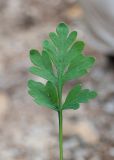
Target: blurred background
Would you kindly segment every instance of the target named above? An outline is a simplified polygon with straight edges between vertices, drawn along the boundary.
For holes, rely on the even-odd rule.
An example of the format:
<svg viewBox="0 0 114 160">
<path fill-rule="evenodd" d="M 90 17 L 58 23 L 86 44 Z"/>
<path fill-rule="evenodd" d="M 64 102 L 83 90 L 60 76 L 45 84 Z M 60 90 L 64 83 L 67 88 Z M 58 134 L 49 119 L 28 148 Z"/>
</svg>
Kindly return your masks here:
<svg viewBox="0 0 114 160">
<path fill-rule="evenodd" d="M 64 112 L 64 160 L 114 160 L 114 67 L 113 57 L 114 37 L 114 28 L 112 19 L 114 19 L 113 9 L 114 7 L 114 1 L 109 0 L 107 4 L 101 0 L 101 9 L 99 4 L 94 4 L 99 0 L 87 0 L 83 1 L 69 0 L 9 0 L 0 0 L 0 160 L 59 160 L 58 145 L 58 128 L 57 113 L 42 107 L 37 107 L 37 106 L 27 92 L 27 80 L 33 77 L 28 72 L 28 68 L 31 64 L 28 57 L 30 48 L 35 48 L 41 50 L 42 46 L 42 41 L 48 37 L 48 33 L 55 30 L 56 25 L 60 22 L 63 21 L 70 25 L 71 29 L 78 31 L 78 39 L 82 39 L 86 41 L 85 53 L 93 55 L 96 57 L 96 65 L 88 75 L 80 80 L 84 85 L 86 87 L 94 89 L 98 92 L 98 97 L 89 103 L 81 105 L 80 109 L 76 111 L 70 110 Z M 65 87 L 64 96 L 67 94 L 67 89 L 69 89 L 77 82 L 73 81 Z M 106 12 L 106 7 L 111 13 Z M 109 5 L 112 9 L 108 9 Z M 40 81 L 43 81 L 39 78 Z"/>
</svg>

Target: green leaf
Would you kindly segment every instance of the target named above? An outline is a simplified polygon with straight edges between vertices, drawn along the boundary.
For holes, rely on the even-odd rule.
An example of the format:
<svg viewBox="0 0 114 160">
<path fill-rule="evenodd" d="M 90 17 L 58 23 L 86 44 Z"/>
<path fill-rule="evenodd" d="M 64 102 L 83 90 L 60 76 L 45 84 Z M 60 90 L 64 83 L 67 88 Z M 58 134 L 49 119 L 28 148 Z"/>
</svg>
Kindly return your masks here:
<svg viewBox="0 0 114 160">
<path fill-rule="evenodd" d="M 66 46 L 65 44 L 66 48 L 72 47 L 70 46 L 76 41 L 77 33 L 78 32 L 75 31 L 71 32 L 68 36 L 68 37 L 66 41 Z"/>
<path fill-rule="evenodd" d="M 42 61 L 41 55 L 40 55 L 39 51 L 38 51 L 34 49 L 30 50 L 30 59 L 32 63 L 40 68 L 43 66 Z"/>
<path fill-rule="evenodd" d="M 42 82 L 37 82 L 33 80 L 28 80 L 28 86 L 30 89 L 41 90 L 43 93 L 45 91 L 45 87 L 44 84 L 40 83 Z"/>
<path fill-rule="evenodd" d="M 32 73 L 41 77 L 54 83 L 56 82 L 56 78 L 53 72 L 52 65 L 51 61 L 46 51 L 42 51 L 42 55 L 40 55 L 40 53 L 36 50 L 31 50 L 30 53 L 30 58 L 33 64 L 37 66 L 33 67 L 35 66 L 31 67 L 30 67 L 29 71 Z"/>
<path fill-rule="evenodd" d="M 80 83 L 79 85 L 76 85 L 69 93 L 65 101 L 65 103 L 68 103 L 75 99 L 76 95 L 80 92 L 81 88 L 81 87 Z"/>
<path fill-rule="evenodd" d="M 80 103 L 88 102 L 89 100 L 95 98 L 97 95 L 95 91 L 91 91 L 88 89 L 82 89 L 81 85 L 77 84 L 79 85 L 77 85 L 72 89 L 71 90 L 68 94 L 64 103 L 62 107 L 63 111 L 65 109 L 78 109 L 80 105 Z"/>
<path fill-rule="evenodd" d="M 44 49 L 47 53 L 57 68 L 57 61 L 58 57 L 57 59 L 57 53 L 56 49 L 52 43 L 51 41 L 47 40 L 46 39 L 43 43 L 43 47 Z"/>
<path fill-rule="evenodd" d="M 61 43 L 60 43 L 58 35 L 55 33 L 54 32 L 49 33 L 49 36 L 53 43 L 55 45 L 55 47 L 59 48 L 60 49 L 61 48 Z M 57 51 L 56 51 L 57 52 Z M 56 54 L 57 54 L 57 53 Z"/>
<path fill-rule="evenodd" d="M 54 105 L 55 104 L 57 107 L 58 99 L 57 90 L 53 83 L 52 84 L 49 80 L 46 84 L 46 91 L 50 98 Z"/>
<path fill-rule="evenodd" d="M 96 96 L 96 93 L 87 89 L 82 89 L 81 85 L 78 85 L 73 88 L 69 93 L 65 100 L 64 104 L 61 104 L 62 94 L 62 89 L 64 84 L 68 81 L 80 78 L 82 76 L 83 76 L 88 73 L 90 69 L 93 65 L 95 61 L 95 57 L 87 56 L 83 54 L 84 47 L 85 45 L 83 41 L 77 41 L 77 32 L 75 31 L 69 32 L 69 27 L 64 23 L 60 23 L 57 27 L 55 32 L 53 32 L 49 33 L 49 39 L 44 41 L 43 44 L 43 49 L 41 53 L 33 48 L 30 52 L 30 59 L 34 66 L 29 69 L 30 72 L 47 80 L 47 82 L 45 85 L 38 82 L 32 81 L 31 80 L 28 84 L 29 88 L 29 94 L 34 97 L 34 101 L 39 104 L 55 110 L 58 111 L 66 109 L 77 109 L 80 107 L 80 103 L 84 103 L 93 98 Z"/>
<path fill-rule="evenodd" d="M 52 64 L 50 59 L 47 53 L 45 52 L 47 51 L 43 51 L 42 54 L 42 59 L 45 70 L 46 68 L 49 72 L 50 70 L 50 73 L 53 73 Z"/>
<path fill-rule="evenodd" d="M 89 99 L 92 99 L 96 97 L 97 95 L 95 91 L 90 91 L 89 89 L 85 89 L 81 91 L 79 96 L 77 97 L 77 101 L 80 103 L 85 103 L 89 101 Z"/>
<path fill-rule="evenodd" d="M 39 76 L 47 80 L 52 82 L 53 83 L 57 82 L 56 81 L 56 77 L 47 70 L 45 69 L 40 69 L 36 67 L 30 67 L 29 70 L 31 73 Z"/>
<path fill-rule="evenodd" d="M 62 40 L 66 39 L 67 36 L 69 32 L 69 30 L 68 26 L 64 23 L 60 23 L 57 27 L 56 30 L 57 34 L 61 36 Z"/>
<path fill-rule="evenodd" d="M 46 51 L 53 62 L 57 70 L 57 73 L 61 73 L 59 74 L 63 75 L 65 71 L 73 60 L 74 59 L 79 56 L 82 52 L 84 48 L 84 42 L 80 41 L 78 41 L 76 42 L 77 33 L 78 32 L 74 31 L 70 33 L 69 34 L 69 29 L 67 25 L 63 23 L 61 23 L 57 26 L 56 31 L 56 33 L 52 32 L 49 34 L 50 40 L 48 40 L 44 41 L 43 46 L 44 50 L 46 50 Z M 78 74 L 79 76 L 79 73 Z"/>
<path fill-rule="evenodd" d="M 71 60 L 77 59 L 77 58 L 81 53 L 82 55 L 82 52 L 84 48 L 84 42 L 80 41 L 76 41 L 78 42 L 75 42 L 72 46 L 67 52 L 65 56 L 65 68 L 67 64 L 68 65 L 73 61 Z"/>
<path fill-rule="evenodd" d="M 64 75 L 63 78 L 64 82 L 69 81 L 67 80 L 72 80 L 76 78 L 78 78 L 86 74 L 87 72 L 88 74 L 88 71 L 92 66 L 94 64 L 95 60 L 93 57 L 85 56 L 84 56 L 80 54 L 78 57 L 73 60 L 68 68 L 68 69 Z"/>
<path fill-rule="evenodd" d="M 57 111 L 57 109 L 58 111 L 57 106 L 55 106 L 51 99 L 49 95 L 47 94 L 45 85 L 41 84 L 43 83 L 32 81 L 34 80 L 29 80 L 28 83 L 29 91 L 28 91 L 30 95 L 34 98 L 34 100 L 37 104 L 42 105 L 46 107 L 50 108 Z"/>
<path fill-rule="evenodd" d="M 63 56 L 66 51 L 66 48 L 65 41 L 67 45 L 68 42 L 66 42 L 67 40 L 67 38 L 69 30 L 67 25 L 63 23 L 61 23 L 57 26 L 56 31 L 56 33 L 52 32 L 49 35 L 51 41 L 45 41 L 43 45 L 44 48 L 48 53 L 50 57 L 54 63 L 55 67 L 57 68 L 57 72 L 63 72 L 63 63 L 62 65 L 64 57 L 65 56 Z"/>
<path fill-rule="evenodd" d="M 79 103 L 73 102 L 72 102 L 67 105 L 62 107 L 62 110 L 72 109 L 75 110 L 80 108 L 80 107 Z"/>
</svg>

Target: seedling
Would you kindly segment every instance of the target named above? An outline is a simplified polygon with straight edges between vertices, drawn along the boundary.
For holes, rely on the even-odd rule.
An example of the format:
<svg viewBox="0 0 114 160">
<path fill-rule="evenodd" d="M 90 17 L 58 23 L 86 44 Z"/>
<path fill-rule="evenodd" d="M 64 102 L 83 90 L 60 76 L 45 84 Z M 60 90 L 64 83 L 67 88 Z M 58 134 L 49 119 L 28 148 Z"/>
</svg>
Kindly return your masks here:
<svg viewBox="0 0 114 160">
<path fill-rule="evenodd" d="M 69 34 L 69 29 L 67 25 L 64 23 L 60 23 L 57 27 L 55 32 L 53 32 L 49 33 L 49 40 L 45 40 L 43 43 L 43 48 L 42 53 L 34 49 L 30 50 L 30 59 L 34 66 L 30 67 L 29 71 L 33 74 L 34 74 L 43 78 L 48 81 L 45 84 L 31 80 L 28 81 L 29 94 L 33 97 L 34 101 L 39 105 L 49 108 L 57 112 L 58 113 L 59 127 L 59 142 L 60 156 L 60 160 L 63 160 L 63 127 L 62 123 L 63 119 L 63 115 L 62 115 L 64 110 L 72 109 L 76 110 L 80 107 L 80 103 L 85 103 L 89 101 L 91 99 L 95 98 L 97 94 L 96 93 L 95 91 L 91 91 L 88 89 L 82 89 L 84 88 L 80 84 L 76 84 L 69 92 L 64 102 L 63 103 L 62 96 L 62 92 L 64 84 L 69 81 L 77 79 L 87 74 L 89 69 L 92 67 L 95 61 L 95 58 L 91 56 L 85 56 L 83 53 L 84 46 L 84 42 L 82 41 L 76 41 L 77 36 L 77 32 L 73 31 Z"/>
</svg>

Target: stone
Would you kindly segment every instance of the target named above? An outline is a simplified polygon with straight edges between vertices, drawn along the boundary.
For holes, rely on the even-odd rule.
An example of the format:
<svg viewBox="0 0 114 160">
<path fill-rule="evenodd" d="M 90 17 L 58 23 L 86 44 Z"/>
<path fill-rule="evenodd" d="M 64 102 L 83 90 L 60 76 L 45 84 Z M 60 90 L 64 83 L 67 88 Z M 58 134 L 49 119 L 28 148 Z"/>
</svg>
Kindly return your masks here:
<svg viewBox="0 0 114 160">
<path fill-rule="evenodd" d="M 75 130 L 75 125 L 77 124 L 71 121 L 66 120 L 68 119 L 64 119 L 63 124 L 63 136 L 66 137 L 72 136 L 76 135 Z"/>
<path fill-rule="evenodd" d="M 95 144 L 99 142 L 99 136 L 97 131 L 93 124 L 88 121 L 81 121 L 77 123 L 76 126 L 75 131 L 77 135 L 78 133 L 78 135 L 82 140 L 88 144 Z"/>
<path fill-rule="evenodd" d="M 114 114 L 114 100 L 111 100 L 105 104 L 103 108 L 104 111 L 110 114 Z"/>
<path fill-rule="evenodd" d="M 70 18 L 71 19 L 75 19 L 81 17 L 82 17 L 83 13 L 83 12 L 79 5 L 73 5 L 73 6 L 69 8 L 66 12 L 66 16 Z"/>
<path fill-rule="evenodd" d="M 76 3 L 77 0 L 65 0 L 66 3 L 70 5 Z"/>
<path fill-rule="evenodd" d="M 64 159 L 67 160 L 71 160 L 72 158 L 72 154 L 71 150 L 68 150 L 64 152 Z M 59 159 L 59 158 L 58 157 L 58 159 Z"/>
<path fill-rule="evenodd" d="M 109 155 L 112 157 L 114 157 L 114 147 L 113 147 L 109 149 Z"/>
<path fill-rule="evenodd" d="M 0 92 L 0 121 L 3 119 L 6 114 L 8 110 L 9 104 L 9 98 L 7 94 L 3 92 Z"/>
<path fill-rule="evenodd" d="M 91 160 L 101 160 L 101 158 L 97 155 L 93 157 L 92 156 Z"/>
<path fill-rule="evenodd" d="M 72 137 L 74 138 L 67 139 L 64 143 L 63 146 L 65 150 L 69 150 L 70 148 L 70 150 L 80 145 L 79 144 L 79 143 L 76 138 Z"/>
<path fill-rule="evenodd" d="M 99 142 L 99 136 L 97 131 L 93 124 L 86 120 L 80 121 L 75 123 L 75 122 L 70 121 L 66 120 L 67 121 L 64 121 L 63 129 L 64 133 L 64 136 L 68 137 L 71 136 L 78 136 L 84 143 L 91 144 L 89 145 L 95 144 Z"/>
<path fill-rule="evenodd" d="M 80 148 L 78 149 L 74 152 L 74 159 L 79 160 L 85 160 L 85 159 L 89 154 L 89 150 L 87 149 Z"/>
<path fill-rule="evenodd" d="M 4 65 L 4 61 L 3 57 L 0 57 L 0 74 L 1 76 L 3 72 L 5 67 Z"/>
</svg>

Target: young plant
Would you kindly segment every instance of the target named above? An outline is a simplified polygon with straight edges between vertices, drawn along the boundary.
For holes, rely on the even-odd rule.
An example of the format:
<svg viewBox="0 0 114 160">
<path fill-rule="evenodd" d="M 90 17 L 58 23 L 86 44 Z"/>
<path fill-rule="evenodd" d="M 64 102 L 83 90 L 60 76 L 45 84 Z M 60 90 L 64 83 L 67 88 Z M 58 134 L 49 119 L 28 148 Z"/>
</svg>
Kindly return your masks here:
<svg viewBox="0 0 114 160">
<path fill-rule="evenodd" d="M 77 33 L 76 31 L 71 31 L 73 32 L 69 33 L 69 29 L 67 25 L 64 23 L 60 23 L 57 27 L 55 32 L 53 32 L 49 33 L 49 40 L 45 40 L 43 43 L 43 48 L 42 53 L 34 49 L 33 48 L 30 52 L 30 59 L 34 66 L 30 67 L 29 71 L 33 74 L 34 74 L 43 78 L 47 80 L 46 84 L 45 84 L 31 80 L 28 81 L 29 94 L 33 97 L 34 101 L 39 105 L 55 110 L 58 114 L 59 124 L 59 142 L 60 156 L 60 160 L 63 160 L 63 124 L 62 126 L 63 120 L 63 111 L 68 109 L 72 109 L 76 110 L 80 107 L 80 103 L 85 103 L 92 99 L 96 97 L 96 92 L 88 89 L 83 89 L 81 85 L 82 84 L 76 84 L 69 92 L 64 102 L 62 100 L 62 90 L 65 83 L 71 80 L 77 79 L 87 74 L 89 69 L 94 65 L 95 59 L 94 57 L 88 56 L 83 55 L 84 43 L 83 41 L 76 41 Z"/>
</svg>

